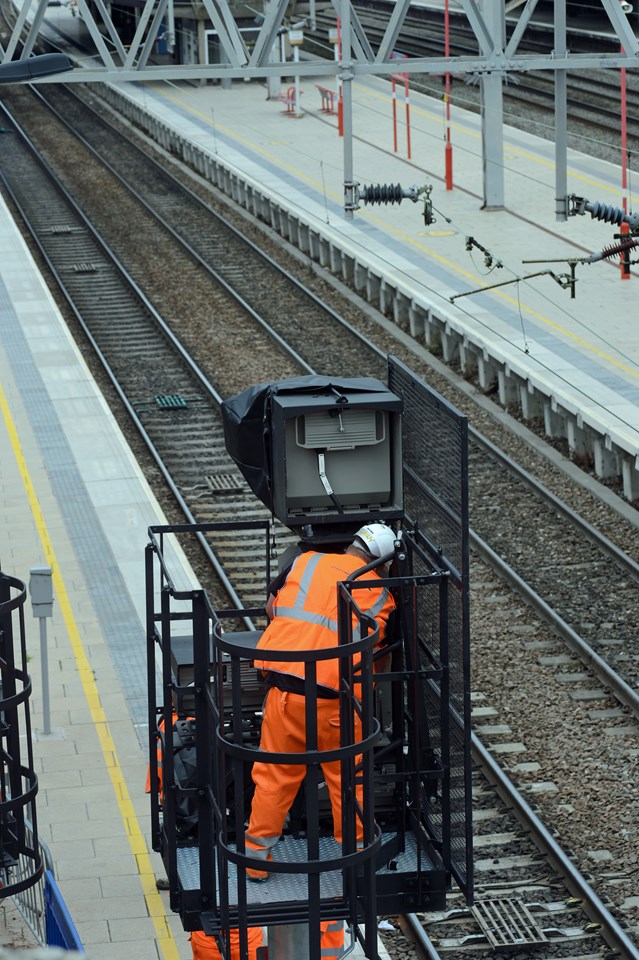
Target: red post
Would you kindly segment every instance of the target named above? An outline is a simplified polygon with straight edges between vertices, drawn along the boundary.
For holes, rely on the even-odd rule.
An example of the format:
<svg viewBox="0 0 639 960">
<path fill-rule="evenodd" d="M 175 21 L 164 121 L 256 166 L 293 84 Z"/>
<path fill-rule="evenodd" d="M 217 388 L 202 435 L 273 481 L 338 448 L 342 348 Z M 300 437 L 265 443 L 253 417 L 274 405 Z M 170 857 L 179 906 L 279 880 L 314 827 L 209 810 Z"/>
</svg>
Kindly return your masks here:
<svg viewBox="0 0 639 960">
<path fill-rule="evenodd" d="M 393 134 L 394 152 L 398 153 L 397 112 L 397 81 L 401 81 L 404 87 L 406 126 L 407 134 L 407 158 L 411 159 L 410 107 L 409 92 L 409 74 L 404 72 L 391 75 L 392 87 L 392 104 Z M 391 60 L 407 59 L 407 55 L 396 53 L 394 50 L 391 55 Z"/>
<path fill-rule="evenodd" d="M 338 136 L 343 138 L 344 132 L 343 107 L 343 96 L 341 79 L 338 76 L 338 108 L 337 112 L 338 120 Z M 339 16 L 336 21 L 337 34 L 336 57 L 339 63 L 342 58 L 341 22 Z"/>
<path fill-rule="evenodd" d="M 445 103 L 446 119 L 445 142 L 445 182 L 446 190 L 453 190 L 453 160 L 450 127 L 450 72 L 445 73 Z M 444 9 L 445 58 L 449 58 L 450 54 L 449 0 L 445 0 Z"/>
<path fill-rule="evenodd" d="M 621 163 L 622 185 L 622 206 L 624 213 L 628 213 L 627 204 L 627 109 L 626 68 L 622 67 L 620 73 L 621 103 Z M 621 280 L 630 280 L 631 276 L 630 270 L 627 264 L 628 252 L 623 252 L 620 258 Z M 629 225 L 623 221 L 620 228 L 622 237 L 629 233 Z M 621 54 L 625 49 L 621 47 Z"/>
<path fill-rule="evenodd" d="M 408 74 L 404 74 L 405 92 L 406 114 L 407 140 L 407 158 L 411 160 L 411 141 L 410 118 L 409 88 L 409 79 Z"/>
</svg>

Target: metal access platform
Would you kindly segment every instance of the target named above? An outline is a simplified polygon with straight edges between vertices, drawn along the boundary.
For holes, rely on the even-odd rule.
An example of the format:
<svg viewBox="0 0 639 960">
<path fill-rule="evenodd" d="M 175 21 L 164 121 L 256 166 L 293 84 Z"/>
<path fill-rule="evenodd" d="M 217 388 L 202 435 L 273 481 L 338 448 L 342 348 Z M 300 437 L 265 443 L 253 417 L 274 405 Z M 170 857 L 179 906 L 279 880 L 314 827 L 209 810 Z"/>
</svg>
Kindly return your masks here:
<svg viewBox="0 0 639 960">
<path fill-rule="evenodd" d="M 377 958 L 377 915 L 442 909 L 453 877 L 471 902 L 472 884 L 466 474 L 466 424 L 463 418 L 398 362 L 392 365 L 388 381 L 404 404 L 404 516 L 393 523 L 397 535 L 390 574 L 382 579 L 362 579 L 376 564 L 365 566 L 337 585 L 338 647 L 294 652 L 269 649 L 269 659 L 304 661 L 305 753 L 258 752 L 265 686 L 252 662 L 267 620 L 265 607 L 216 609 L 204 589 L 179 590 L 170 567 L 168 544 L 229 529 L 229 523 L 151 528 L 146 557 L 150 754 L 153 846 L 162 854 L 170 886 L 171 903 L 187 930 L 201 929 L 220 938 L 222 949 L 231 928 L 307 925 L 311 931 L 324 921 L 344 920 L 371 959 Z M 304 764 L 306 775 L 269 862 L 257 858 L 244 844 L 252 802 L 252 765 L 256 763 Z M 339 749 L 318 750 L 316 668 L 321 659 L 339 660 Z M 358 592 L 381 585 L 395 596 L 398 614 L 385 650 L 391 654 L 390 669 L 382 673 L 374 671 L 379 626 L 357 606 Z M 342 796 L 341 844 L 334 840 L 331 806 L 321 764 L 340 761 Z M 174 721 L 192 717 L 194 771 L 187 784 L 175 751 Z M 265 572 L 264 600 L 270 575 L 272 534 L 268 521 L 242 521 L 238 527 L 262 538 L 262 550 L 254 553 L 255 566 Z M 185 802 L 197 811 L 197 832 L 186 836 L 179 826 Z M 267 871 L 268 883 L 248 883 L 247 868 Z M 310 960 L 320 960 L 319 934 L 310 939 Z"/>
</svg>

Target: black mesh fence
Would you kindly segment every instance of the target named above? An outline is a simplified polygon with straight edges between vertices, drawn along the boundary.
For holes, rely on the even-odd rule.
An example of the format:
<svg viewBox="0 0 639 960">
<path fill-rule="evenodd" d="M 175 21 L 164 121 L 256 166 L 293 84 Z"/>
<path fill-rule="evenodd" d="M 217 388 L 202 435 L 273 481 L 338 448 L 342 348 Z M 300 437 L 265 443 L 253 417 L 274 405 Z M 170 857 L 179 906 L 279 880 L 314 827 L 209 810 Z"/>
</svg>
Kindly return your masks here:
<svg viewBox="0 0 639 960">
<path fill-rule="evenodd" d="M 389 357 L 389 388 L 403 399 L 404 504 L 407 527 L 414 531 L 413 569 L 416 574 L 427 574 L 430 565 L 448 571 L 447 588 L 436 594 L 429 590 L 419 592 L 417 614 L 419 649 L 425 670 L 440 662 L 443 668 L 441 680 L 431 680 L 419 712 L 427 727 L 422 734 L 422 742 L 427 744 L 426 756 L 445 771 L 436 793 L 421 807 L 427 811 L 429 831 L 442 842 L 446 861 L 464 892 L 472 898 L 472 840 L 470 747 L 469 564 L 467 471 L 467 419 L 397 359 Z M 423 789 L 427 794 L 435 791 L 426 779 Z M 447 616 L 440 618 L 440 606 L 444 604 Z"/>
</svg>

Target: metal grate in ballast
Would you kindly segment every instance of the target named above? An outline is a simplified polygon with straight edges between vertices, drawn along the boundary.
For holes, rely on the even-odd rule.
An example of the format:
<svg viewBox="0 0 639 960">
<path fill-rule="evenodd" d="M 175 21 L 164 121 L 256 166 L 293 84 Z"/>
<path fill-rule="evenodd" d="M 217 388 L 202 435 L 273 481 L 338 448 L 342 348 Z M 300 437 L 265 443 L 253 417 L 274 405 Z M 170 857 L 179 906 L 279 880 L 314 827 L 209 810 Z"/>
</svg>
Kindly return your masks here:
<svg viewBox="0 0 639 960">
<path fill-rule="evenodd" d="M 186 399 L 178 394 L 173 395 L 155 395 L 155 403 L 162 409 L 173 409 L 186 408 L 188 404 Z"/>
<path fill-rule="evenodd" d="M 76 233 L 83 233 L 84 231 L 79 227 L 66 224 L 61 224 L 57 225 L 52 225 L 45 231 L 52 235 L 68 235 Z"/>
<path fill-rule="evenodd" d="M 214 494 L 225 494 L 233 492 L 241 492 L 244 488 L 244 483 L 242 478 L 239 474 L 233 473 L 219 473 L 221 474 L 206 475 L 205 480 L 210 492 Z"/>
<path fill-rule="evenodd" d="M 510 949 L 514 947 L 538 945 L 550 942 L 522 900 L 518 899 L 491 899 L 477 901 L 470 909 L 490 944 L 496 949 Z"/>
<path fill-rule="evenodd" d="M 81 262 L 73 264 L 72 269 L 75 273 L 96 273 L 99 269 L 99 265 L 94 263 L 88 262 Z"/>
</svg>

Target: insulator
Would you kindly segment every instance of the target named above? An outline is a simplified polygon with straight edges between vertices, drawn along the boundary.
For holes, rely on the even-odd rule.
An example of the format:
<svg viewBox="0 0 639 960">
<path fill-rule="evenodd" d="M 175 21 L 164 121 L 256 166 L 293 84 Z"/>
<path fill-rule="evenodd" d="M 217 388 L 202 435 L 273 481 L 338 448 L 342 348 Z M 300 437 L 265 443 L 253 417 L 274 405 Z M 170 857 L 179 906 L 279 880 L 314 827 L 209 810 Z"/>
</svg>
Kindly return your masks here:
<svg viewBox="0 0 639 960">
<path fill-rule="evenodd" d="M 400 204 L 403 198 L 404 192 L 400 184 L 378 184 L 365 187 L 359 189 L 359 197 L 366 204 Z"/>
<path fill-rule="evenodd" d="M 620 225 L 624 222 L 626 215 L 622 209 L 609 205 L 598 202 L 586 203 L 586 210 L 590 212 L 592 219 L 597 219 L 609 223 Z"/>
<path fill-rule="evenodd" d="M 599 252 L 590 256 L 587 262 L 598 262 L 623 253 L 639 246 L 639 241 L 629 238 L 628 239 L 619 243 L 603 249 Z"/>
</svg>

